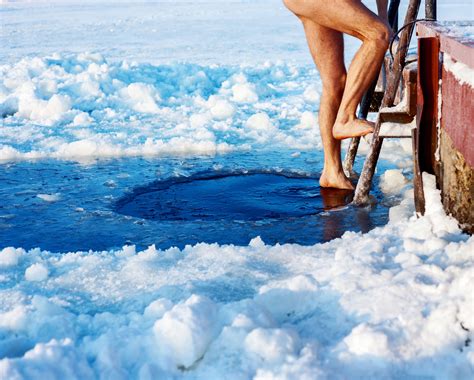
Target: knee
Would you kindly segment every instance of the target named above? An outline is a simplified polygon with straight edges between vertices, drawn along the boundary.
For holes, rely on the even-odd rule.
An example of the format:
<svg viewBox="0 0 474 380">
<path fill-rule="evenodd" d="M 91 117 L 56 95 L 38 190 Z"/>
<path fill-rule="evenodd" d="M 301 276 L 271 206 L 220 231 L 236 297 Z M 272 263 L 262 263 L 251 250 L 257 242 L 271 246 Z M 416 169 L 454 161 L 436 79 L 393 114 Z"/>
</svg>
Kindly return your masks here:
<svg viewBox="0 0 474 380">
<path fill-rule="evenodd" d="M 390 29 L 385 23 L 381 22 L 377 22 L 365 37 L 365 41 L 369 42 L 374 44 L 376 48 L 385 51 L 388 47 L 390 43 L 391 35 L 392 33 Z"/>
<path fill-rule="evenodd" d="M 283 3 L 287 9 L 296 14 L 296 11 L 294 1 L 290 0 L 283 0 Z"/>
<path fill-rule="evenodd" d="M 303 22 L 303 25 L 305 23 L 306 19 L 307 18 L 303 16 L 307 13 L 307 10 L 304 6 L 301 1 L 295 0 L 282 0 L 286 8 L 296 16 Z"/>
</svg>

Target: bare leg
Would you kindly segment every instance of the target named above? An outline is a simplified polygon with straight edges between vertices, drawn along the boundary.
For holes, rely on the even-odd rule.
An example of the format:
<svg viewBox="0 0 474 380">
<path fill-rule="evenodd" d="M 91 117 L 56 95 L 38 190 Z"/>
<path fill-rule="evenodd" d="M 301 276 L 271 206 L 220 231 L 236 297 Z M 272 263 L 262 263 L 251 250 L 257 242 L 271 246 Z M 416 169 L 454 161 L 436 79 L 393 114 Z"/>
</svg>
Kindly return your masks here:
<svg viewBox="0 0 474 380">
<path fill-rule="evenodd" d="M 353 36 L 361 40 L 363 44 L 352 61 L 347 77 L 346 85 L 333 129 L 334 138 L 341 139 L 363 136 L 373 131 L 373 123 L 356 118 L 356 109 L 364 93 L 379 71 L 386 50 L 389 42 L 390 31 L 385 22 L 368 9 L 358 0 L 333 0 L 329 1 L 319 0 L 284 0 L 287 7 L 301 19 L 307 19 L 321 25 Z"/>
<path fill-rule="evenodd" d="M 303 23 L 309 48 L 312 56 L 321 76 L 323 87 L 322 95 L 319 112 L 319 124 L 324 153 L 324 168 L 320 180 L 321 187 L 330 187 L 344 189 L 353 189 L 353 185 L 345 175 L 343 171 L 341 159 L 341 142 L 333 137 L 332 131 L 340 105 L 344 90 L 346 81 L 346 70 L 344 65 L 343 40 L 342 33 L 325 27 L 318 24 L 309 19 L 301 18 Z"/>
</svg>

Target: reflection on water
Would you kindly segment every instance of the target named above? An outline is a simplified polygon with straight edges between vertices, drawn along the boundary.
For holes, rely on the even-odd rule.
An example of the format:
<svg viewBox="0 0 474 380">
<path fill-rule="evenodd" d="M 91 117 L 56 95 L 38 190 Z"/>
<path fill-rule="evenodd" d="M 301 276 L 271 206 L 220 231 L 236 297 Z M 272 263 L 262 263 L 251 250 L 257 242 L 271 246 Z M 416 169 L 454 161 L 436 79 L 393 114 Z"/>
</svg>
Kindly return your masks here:
<svg viewBox="0 0 474 380">
<path fill-rule="evenodd" d="M 332 210 L 348 205 L 353 200 L 354 191 L 350 190 L 329 188 L 320 188 L 320 194 L 322 198 L 323 206 L 324 210 L 328 211 Z"/>
<path fill-rule="evenodd" d="M 354 191 L 350 190 L 327 188 L 320 188 L 320 192 L 323 204 L 324 211 L 333 211 L 333 214 L 328 214 L 328 215 L 323 226 L 323 234 L 322 241 L 328 241 L 341 236 L 341 232 L 344 228 L 341 225 L 340 217 L 334 212 L 338 211 L 343 212 L 343 210 L 348 209 L 347 205 L 352 202 Z M 364 221 L 366 222 L 356 223 L 361 226 L 363 232 L 370 230 L 368 226 L 369 220 Z"/>
</svg>

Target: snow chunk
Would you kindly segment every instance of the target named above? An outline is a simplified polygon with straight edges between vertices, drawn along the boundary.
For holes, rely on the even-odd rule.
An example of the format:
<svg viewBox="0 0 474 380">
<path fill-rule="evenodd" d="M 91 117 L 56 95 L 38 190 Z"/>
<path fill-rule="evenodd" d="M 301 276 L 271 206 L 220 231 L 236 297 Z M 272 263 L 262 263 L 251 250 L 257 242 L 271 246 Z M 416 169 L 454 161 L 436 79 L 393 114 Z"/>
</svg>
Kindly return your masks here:
<svg viewBox="0 0 474 380">
<path fill-rule="evenodd" d="M 383 174 L 380 179 L 380 187 L 382 191 L 386 194 L 394 194 L 399 193 L 402 189 L 408 182 L 408 181 L 403 174 L 401 170 L 397 169 L 392 169 L 390 170 L 386 170 Z"/>
<path fill-rule="evenodd" d="M 21 256 L 24 255 L 25 251 L 24 250 L 20 248 L 16 249 L 12 247 L 6 247 L 0 251 L 0 267 L 7 267 L 16 266 L 18 263 Z"/>
<path fill-rule="evenodd" d="M 82 112 L 80 113 L 74 117 L 73 121 L 73 125 L 76 126 L 86 126 L 91 124 L 94 120 L 89 114 L 85 112 Z"/>
<path fill-rule="evenodd" d="M 391 356 L 388 337 L 384 334 L 376 331 L 366 324 L 360 324 L 354 328 L 350 334 L 344 339 L 344 343 L 347 345 L 349 352 L 359 356 L 364 355 L 369 355 L 379 357 L 387 357 Z"/>
<path fill-rule="evenodd" d="M 193 295 L 185 302 L 177 305 L 172 309 L 164 314 L 163 318 L 157 321 L 153 328 L 154 334 L 160 355 L 168 362 L 166 364 L 176 367 L 181 367 L 188 368 L 203 356 L 215 334 L 215 327 L 217 311 L 216 305 L 211 301 L 204 297 Z"/>
<path fill-rule="evenodd" d="M 265 243 L 264 242 L 261 238 L 262 237 L 258 236 L 254 238 L 249 242 L 249 246 L 251 247 L 258 248 L 263 248 L 265 247 Z"/>
<path fill-rule="evenodd" d="M 255 85 L 248 83 L 236 83 L 232 88 L 232 94 L 233 92 L 232 100 L 238 103 L 254 103 L 258 101 L 258 96 L 255 90 Z"/>
<path fill-rule="evenodd" d="M 155 102 L 161 100 L 159 95 L 154 87 L 148 84 L 142 83 L 133 83 L 124 88 L 120 90 L 120 94 L 125 101 L 131 106 L 133 110 L 143 113 L 155 113 L 159 112 L 159 108 Z"/>
<path fill-rule="evenodd" d="M 252 115 L 247 121 L 245 126 L 249 128 L 260 131 L 270 131 L 274 129 L 275 128 L 271 122 L 271 120 L 267 113 L 263 112 Z"/>
<path fill-rule="evenodd" d="M 283 320 L 289 316 L 296 314 L 300 315 L 304 314 L 314 306 L 316 296 L 319 289 L 319 284 L 311 275 L 299 275 L 285 280 L 272 282 L 261 287 L 258 294 L 255 299 L 257 303 L 262 305 L 271 312 L 274 317 L 279 320 Z"/>
<path fill-rule="evenodd" d="M 320 97 L 320 95 L 315 85 L 309 85 L 305 90 L 303 94 L 303 98 L 309 103 L 315 104 L 319 103 Z"/>
<path fill-rule="evenodd" d="M 173 303 L 169 300 L 167 299 L 161 298 L 154 301 L 147 306 L 144 311 L 144 316 L 149 319 L 157 319 L 162 318 L 165 313 L 173 307 Z"/>
<path fill-rule="evenodd" d="M 38 99 L 33 96 L 25 95 L 20 95 L 17 116 L 26 118 L 37 123 L 51 126 L 63 119 L 65 115 L 71 108 L 72 103 L 69 96 L 65 95 L 54 94 L 49 100 Z"/>
<path fill-rule="evenodd" d="M 224 120 L 232 117 L 235 112 L 235 108 L 226 100 L 214 95 L 209 98 L 207 103 L 210 108 L 210 112 L 214 119 L 219 120 Z"/>
<path fill-rule="evenodd" d="M 27 318 L 27 311 L 26 307 L 22 305 L 18 305 L 11 310 L 0 314 L 0 329 L 4 329 L 13 331 L 17 331 L 21 330 L 26 326 Z"/>
<path fill-rule="evenodd" d="M 25 278 L 27 281 L 34 282 L 38 282 L 43 281 L 48 278 L 49 272 L 46 266 L 40 263 L 35 263 L 26 269 L 25 274 Z"/>
<path fill-rule="evenodd" d="M 47 343 L 38 343 L 21 358 L 7 359 L 0 360 L 0 378 L 5 379 L 31 379 L 35 378 L 50 379 L 89 379 L 94 378 L 94 374 L 85 357 L 76 350 L 71 339 L 58 340 L 54 339 Z"/>
<path fill-rule="evenodd" d="M 289 356 L 295 355 L 299 347 L 299 340 L 297 335 L 293 331 L 282 329 L 272 329 L 256 328 L 245 338 L 245 345 L 247 352 L 261 358 L 265 361 L 270 363 L 277 364 L 285 360 Z"/>
</svg>

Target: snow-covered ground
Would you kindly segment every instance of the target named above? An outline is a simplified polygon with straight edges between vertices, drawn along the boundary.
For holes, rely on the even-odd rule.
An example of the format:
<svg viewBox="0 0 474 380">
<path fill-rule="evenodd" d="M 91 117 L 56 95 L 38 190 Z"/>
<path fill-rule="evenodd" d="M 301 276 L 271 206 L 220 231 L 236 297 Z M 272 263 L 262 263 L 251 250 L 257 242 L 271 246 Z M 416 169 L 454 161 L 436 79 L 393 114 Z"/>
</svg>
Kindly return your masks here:
<svg viewBox="0 0 474 380">
<path fill-rule="evenodd" d="M 428 212 L 424 218 L 413 217 L 412 200 L 409 195 L 401 205 L 390 209 L 391 222 L 364 235 L 349 233 L 327 244 L 307 247 L 295 245 L 267 246 L 258 236 L 246 247 L 201 244 L 163 251 L 151 247 L 138 253 L 132 245 L 117 251 L 56 253 L 44 251 L 7 248 L 0 252 L 1 279 L 0 348 L 0 378 L 49 378 L 164 379 L 173 378 L 200 379 L 385 379 L 472 379 L 474 356 L 472 345 L 474 295 L 472 291 L 474 239 L 461 234 L 455 221 L 444 214 L 432 178 L 425 176 Z"/>
<path fill-rule="evenodd" d="M 266 244 L 257 236 L 246 246 L 207 244 L 160 250 L 152 246 L 144 250 L 131 245 L 116 249 L 116 238 L 103 252 L 64 248 L 59 252 L 7 247 L 0 240 L 0 379 L 102 378 L 107 379 L 250 379 L 384 379 L 470 379 L 474 374 L 473 332 L 474 328 L 474 239 L 462 234 L 455 221 L 444 214 L 432 177 L 426 176 L 427 216 L 416 218 L 406 176 L 410 166 L 408 143 L 386 142 L 383 153 L 385 173 L 379 172 L 381 189 L 388 196 L 399 194 L 401 204 L 390 209 L 390 222 L 365 234 L 348 232 L 340 239 L 313 246 Z M 193 157 L 193 172 L 206 161 L 200 157 L 218 157 L 216 167 L 238 167 L 258 167 L 254 157 L 268 155 L 265 166 L 276 153 L 285 167 L 306 171 L 306 164 L 321 168 L 319 131 L 316 124 L 321 82 L 311 63 L 299 23 L 278 1 L 109 1 L 0 1 L 0 62 L 0 181 L 23 185 L 7 208 L 0 202 L 0 234 L 29 234 L 33 231 L 14 229 L 16 209 L 23 209 L 21 198 L 34 197 L 31 226 L 53 219 L 60 224 L 70 217 L 65 213 L 51 215 L 48 210 L 58 203 L 71 208 L 71 196 L 83 203 L 74 205 L 74 212 L 88 211 L 88 195 L 66 182 L 28 185 L 31 179 L 49 175 L 44 166 L 53 161 L 65 171 L 72 162 L 94 179 L 91 186 L 119 189 L 113 181 L 103 181 L 103 159 L 124 160 L 146 156 L 148 168 L 138 167 L 136 177 L 146 172 L 146 182 L 161 176 L 189 175 L 185 166 L 177 173 L 152 173 L 169 156 Z M 441 19 L 472 19 L 471 0 L 439 1 Z M 309 150 L 319 151 L 318 160 L 302 164 L 299 157 Z M 35 176 L 9 169 L 30 160 L 28 171 L 38 169 Z M 354 39 L 347 39 L 347 61 L 359 45 Z M 110 210 L 97 214 L 105 224 Z M 127 179 L 117 171 L 115 181 Z"/>
</svg>

